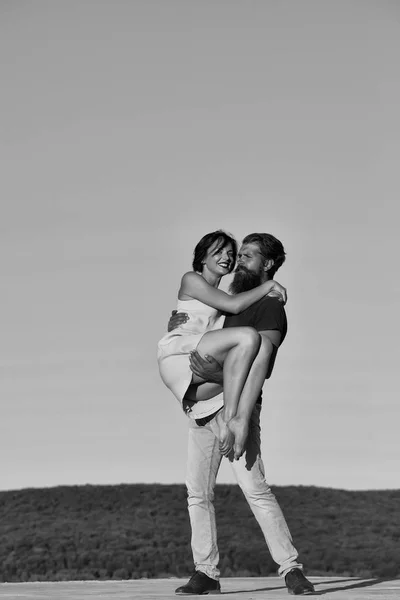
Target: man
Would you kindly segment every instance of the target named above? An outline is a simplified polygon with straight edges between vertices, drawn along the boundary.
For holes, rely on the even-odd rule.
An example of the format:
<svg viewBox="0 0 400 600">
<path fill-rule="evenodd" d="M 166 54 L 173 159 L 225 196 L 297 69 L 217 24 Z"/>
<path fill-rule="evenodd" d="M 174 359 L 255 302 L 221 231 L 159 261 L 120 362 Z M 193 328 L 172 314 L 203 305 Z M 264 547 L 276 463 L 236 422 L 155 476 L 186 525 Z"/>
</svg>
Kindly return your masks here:
<svg viewBox="0 0 400 600">
<path fill-rule="evenodd" d="M 215 416 L 223 405 L 222 393 L 214 398 L 193 404 L 188 413 L 190 417 L 186 484 L 188 492 L 188 507 L 192 533 L 191 543 L 195 567 L 195 572 L 187 584 L 176 589 L 177 595 L 192 595 L 216 593 L 220 591 L 218 563 L 219 555 L 217 544 L 215 515 L 213 503 L 216 479 L 222 457 L 219 449 Z M 236 478 L 261 528 L 273 559 L 279 566 L 278 572 L 284 579 L 289 592 L 296 595 L 314 593 L 313 584 L 305 578 L 283 514 L 265 478 L 260 446 L 260 415 L 262 398 L 261 393 L 252 414 L 245 453 L 239 460 L 230 462 Z M 238 293 L 251 289 L 272 278 L 286 258 L 282 243 L 273 236 L 265 233 L 254 233 L 245 237 L 238 255 L 238 262 L 230 289 L 231 293 Z M 267 296 L 239 314 L 226 317 L 224 327 L 245 326 L 253 327 L 273 344 L 273 350 L 266 372 L 266 378 L 270 378 L 278 348 L 285 338 L 287 327 L 286 315 L 282 302 L 276 297 Z M 208 381 L 223 385 L 223 374 L 221 366 L 211 357 L 203 358 L 195 351 L 191 358 L 191 371 Z M 187 317 L 180 313 L 170 317 L 169 330 L 186 321 Z"/>
</svg>

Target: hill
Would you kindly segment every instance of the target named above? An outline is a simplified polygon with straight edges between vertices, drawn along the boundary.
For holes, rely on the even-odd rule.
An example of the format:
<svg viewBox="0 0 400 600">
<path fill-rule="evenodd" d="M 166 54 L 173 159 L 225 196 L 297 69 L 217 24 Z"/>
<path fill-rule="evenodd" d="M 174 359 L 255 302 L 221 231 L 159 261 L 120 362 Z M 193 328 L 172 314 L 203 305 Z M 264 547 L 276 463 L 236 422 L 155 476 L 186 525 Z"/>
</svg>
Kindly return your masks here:
<svg viewBox="0 0 400 600">
<path fill-rule="evenodd" d="M 186 509 L 186 491 L 184 485 L 166 485 L 125 484 L 112 486 L 64 486 L 52 488 L 0 492 L 0 581 L 70 580 L 85 579 L 121 579 L 147 577 L 187 576 L 192 570 L 189 521 Z M 390 577 L 400 576 L 398 553 L 400 533 L 400 490 L 374 491 L 348 491 L 304 486 L 272 487 L 286 516 L 297 549 L 309 575 L 330 574 L 367 577 L 377 576 Z M 265 576 L 276 573 L 276 566 L 270 556 L 259 528 L 239 488 L 231 485 L 217 485 L 215 502 L 218 527 L 221 572 L 223 576 Z"/>
</svg>

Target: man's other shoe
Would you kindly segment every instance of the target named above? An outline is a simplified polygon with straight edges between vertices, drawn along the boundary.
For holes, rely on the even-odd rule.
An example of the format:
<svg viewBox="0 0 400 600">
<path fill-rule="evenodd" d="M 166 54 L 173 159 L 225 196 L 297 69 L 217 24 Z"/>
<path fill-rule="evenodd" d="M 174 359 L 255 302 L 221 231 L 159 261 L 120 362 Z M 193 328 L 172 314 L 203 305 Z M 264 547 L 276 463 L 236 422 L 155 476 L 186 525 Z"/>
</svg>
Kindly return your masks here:
<svg viewBox="0 0 400 600">
<path fill-rule="evenodd" d="M 195 595 L 218 594 L 221 592 L 220 582 L 216 580 L 209 577 L 205 574 L 199 571 L 195 571 L 195 572 L 190 579 L 186 585 L 180 587 L 175 590 L 175 594 L 180 595 Z"/>
<path fill-rule="evenodd" d="M 297 595 L 302 595 L 311 594 L 315 592 L 314 587 L 312 583 L 305 577 L 302 571 L 298 568 L 294 568 L 286 574 L 285 579 L 286 585 L 290 594 Z"/>
</svg>

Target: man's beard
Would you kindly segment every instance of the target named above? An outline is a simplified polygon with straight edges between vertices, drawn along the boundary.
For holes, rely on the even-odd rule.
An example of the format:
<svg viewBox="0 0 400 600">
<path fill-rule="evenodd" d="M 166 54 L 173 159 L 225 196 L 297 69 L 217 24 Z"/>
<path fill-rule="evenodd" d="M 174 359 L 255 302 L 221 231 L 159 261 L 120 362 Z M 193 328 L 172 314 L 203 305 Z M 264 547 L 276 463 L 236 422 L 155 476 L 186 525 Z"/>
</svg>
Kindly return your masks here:
<svg viewBox="0 0 400 600">
<path fill-rule="evenodd" d="M 262 280 L 261 273 L 252 271 L 243 266 L 238 266 L 235 271 L 234 277 L 229 287 L 229 291 L 233 294 L 237 294 L 246 291 L 250 290 L 262 284 Z"/>
</svg>

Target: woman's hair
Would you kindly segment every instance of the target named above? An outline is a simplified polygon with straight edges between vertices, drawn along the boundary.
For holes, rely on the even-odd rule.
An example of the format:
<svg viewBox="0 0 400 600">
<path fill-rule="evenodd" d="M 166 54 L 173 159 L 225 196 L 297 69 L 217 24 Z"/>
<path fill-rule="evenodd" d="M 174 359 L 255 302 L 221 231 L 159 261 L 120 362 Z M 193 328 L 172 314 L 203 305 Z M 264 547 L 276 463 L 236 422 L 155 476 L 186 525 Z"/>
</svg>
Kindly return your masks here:
<svg viewBox="0 0 400 600">
<path fill-rule="evenodd" d="M 218 245 L 215 251 L 217 252 L 230 244 L 232 245 L 233 255 L 233 260 L 232 265 L 229 271 L 230 272 L 234 269 L 237 255 L 237 241 L 230 235 L 222 230 L 218 230 L 207 234 L 199 241 L 194 250 L 192 266 L 194 271 L 202 273 L 203 269 L 203 261 L 210 247 L 218 240 Z"/>
</svg>

